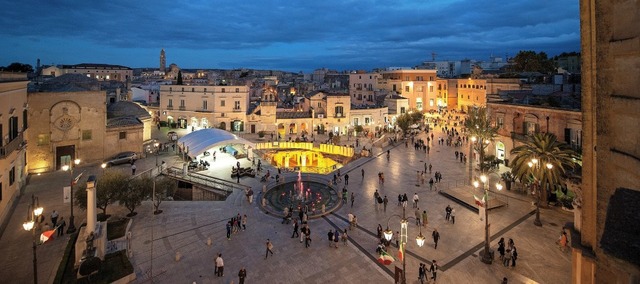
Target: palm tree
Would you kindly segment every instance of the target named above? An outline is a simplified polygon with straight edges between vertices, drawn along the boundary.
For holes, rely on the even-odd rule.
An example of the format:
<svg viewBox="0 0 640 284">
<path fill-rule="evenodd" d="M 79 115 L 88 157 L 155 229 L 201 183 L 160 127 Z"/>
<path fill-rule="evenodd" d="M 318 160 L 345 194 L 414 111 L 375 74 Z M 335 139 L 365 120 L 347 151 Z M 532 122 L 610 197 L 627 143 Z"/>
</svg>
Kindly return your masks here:
<svg viewBox="0 0 640 284">
<path fill-rule="evenodd" d="M 512 149 L 511 154 L 515 156 L 512 162 L 512 173 L 522 182 L 526 182 L 534 186 L 534 192 L 537 196 L 536 217 L 534 224 L 541 226 L 539 214 L 539 209 L 541 202 L 546 204 L 547 198 L 547 187 L 551 188 L 561 183 L 564 178 L 567 171 L 575 167 L 575 159 L 577 155 L 573 149 L 567 144 L 557 140 L 557 137 L 551 133 L 535 133 L 522 145 Z"/>
</svg>

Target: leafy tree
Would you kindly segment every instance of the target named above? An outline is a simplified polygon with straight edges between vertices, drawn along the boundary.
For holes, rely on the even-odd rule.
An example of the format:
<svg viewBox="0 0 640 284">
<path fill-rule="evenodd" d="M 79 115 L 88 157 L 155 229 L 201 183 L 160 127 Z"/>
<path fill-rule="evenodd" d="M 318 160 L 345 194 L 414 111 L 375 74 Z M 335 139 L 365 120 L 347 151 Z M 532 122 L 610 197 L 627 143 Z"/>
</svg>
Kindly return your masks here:
<svg viewBox="0 0 640 284">
<path fill-rule="evenodd" d="M 403 133 L 407 133 L 409 126 L 413 124 L 413 121 L 411 117 L 412 116 L 407 113 L 405 113 L 401 115 L 396 119 L 396 122 L 398 126 L 403 132 Z"/>
<path fill-rule="evenodd" d="M 183 79 L 181 70 L 179 70 L 178 72 L 177 79 L 177 83 L 175 84 L 179 85 L 183 85 Z"/>
<path fill-rule="evenodd" d="M 161 177 L 156 179 L 155 186 L 155 194 L 153 202 L 154 210 L 153 214 L 158 214 L 162 213 L 162 210 L 158 210 L 161 204 L 168 196 L 173 196 L 177 188 L 176 181 L 166 177 Z"/>
<path fill-rule="evenodd" d="M 485 173 L 485 170 L 488 168 L 484 158 L 486 149 L 488 146 L 490 141 L 494 139 L 497 135 L 498 125 L 494 126 L 488 115 L 486 107 L 480 107 L 478 108 L 470 108 L 467 118 L 464 123 L 464 125 L 468 132 L 471 140 L 476 139 L 477 143 L 473 143 L 473 147 L 479 154 L 480 168 L 480 172 Z"/>
<path fill-rule="evenodd" d="M 548 192 L 547 187 L 551 188 L 561 184 L 562 180 L 565 179 L 567 170 L 574 168 L 576 164 L 574 159 L 577 155 L 568 144 L 557 140 L 557 137 L 551 133 L 535 133 L 522 145 L 512 149 L 511 154 L 515 156 L 511 164 L 513 173 L 520 181 L 528 183 L 532 185 L 536 188 L 535 193 L 537 196 L 536 225 L 541 225 L 539 215 L 539 208 L 541 203 L 546 204 Z"/>
<path fill-rule="evenodd" d="M 512 72 L 539 72 L 545 74 L 551 73 L 556 69 L 555 64 L 552 59 L 548 59 L 546 52 L 535 53 L 537 52 L 529 50 L 527 51 L 521 51 L 512 59 L 513 61 Z"/>
<path fill-rule="evenodd" d="M 15 62 L 5 67 L 0 67 L 0 70 L 5 71 L 14 72 L 31 73 L 34 71 L 32 66 L 28 64 L 24 64 L 17 62 Z"/>
<path fill-rule="evenodd" d="M 97 178 L 96 189 L 96 207 L 102 210 L 102 216 L 107 217 L 107 207 L 117 201 L 119 193 L 120 192 L 127 189 L 129 181 L 129 178 L 126 174 L 114 171 L 109 171 Z M 86 184 L 80 184 L 74 194 L 74 197 L 77 204 L 81 209 L 86 210 L 87 204 Z"/>
<path fill-rule="evenodd" d="M 423 118 L 423 114 L 419 111 L 413 110 L 415 111 L 413 111 L 409 113 L 412 123 L 412 124 L 419 123 L 421 122 Z"/>
<path fill-rule="evenodd" d="M 126 189 L 119 192 L 118 197 L 119 202 L 123 205 L 129 210 L 129 214 L 127 214 L 127 217 L 131 217 L 136 215 L 135 209 L 141 205 L 142 201 L 146 199 L 151 195 L 152 191 L 152 186 L 153 182 L 151 178 L 147 177 L 139 177 L 141 178 L 132 179 Z"/>
<path fill-rule="evenodd" d="M 354 128 L 355 132 L 359 134 L 363 132 L 364 130 L 363 126 L 361 125 L 356 125 Z"/>
</svg>

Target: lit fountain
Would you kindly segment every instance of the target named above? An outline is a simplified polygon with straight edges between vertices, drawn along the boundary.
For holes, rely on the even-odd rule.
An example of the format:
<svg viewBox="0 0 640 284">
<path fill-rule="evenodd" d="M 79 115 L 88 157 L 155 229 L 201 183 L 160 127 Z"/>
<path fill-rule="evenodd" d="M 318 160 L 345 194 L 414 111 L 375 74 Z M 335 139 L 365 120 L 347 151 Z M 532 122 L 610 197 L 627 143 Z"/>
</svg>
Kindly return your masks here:
<svg viewBox="0 0 640 284">
<path fill-rule="evenodd" d="M 340 199 L 336 190 L 324 183 L 311 181 L 306 181 L 303 183 L 300 171 L 298 171 L 298 179 L 292 182 L 281 184 L 276 184 L 265 193 L 268 205 L 263 208 L 277 216 L 283 216 L 285 208 L 291 208 L 295 211 L 303 210 L 307 211 L 309 217 L 317 217 L 322 215 L 322 209 L 329 212 L 340 205 Z"/>
</svg>

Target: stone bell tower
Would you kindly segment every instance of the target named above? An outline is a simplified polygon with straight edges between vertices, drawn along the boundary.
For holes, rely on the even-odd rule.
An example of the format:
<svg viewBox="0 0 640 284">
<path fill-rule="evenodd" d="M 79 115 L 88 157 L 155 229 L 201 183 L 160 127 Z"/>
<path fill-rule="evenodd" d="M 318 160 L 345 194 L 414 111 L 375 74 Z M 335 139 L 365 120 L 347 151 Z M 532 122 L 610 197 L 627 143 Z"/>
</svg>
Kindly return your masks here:
<svg viewBox="0 0 640 284">
<path fill-rule="evenodd" d="M 165 51 L 163 48 L 160 53 L 160 62 L 159 71 L 164 72 L 165 72 L 166 68 L 166 60 Z"/>
</svg>

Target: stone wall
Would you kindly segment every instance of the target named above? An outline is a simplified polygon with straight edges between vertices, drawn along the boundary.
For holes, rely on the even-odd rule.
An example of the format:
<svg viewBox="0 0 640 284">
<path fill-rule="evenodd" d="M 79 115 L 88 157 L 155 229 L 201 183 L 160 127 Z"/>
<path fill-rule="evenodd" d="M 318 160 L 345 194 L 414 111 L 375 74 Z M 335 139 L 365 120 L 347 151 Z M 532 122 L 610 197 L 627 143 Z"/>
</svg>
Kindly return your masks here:
<svg viewBox="0 0 640 284">
<path fill-rule="evenodd" d="M 640 29 L 640 2 L 632 0 L 622 1 L 592 1 L 582 0 L 580 8 L 581 21 L 583 134 L 583 176 L 582 185 L 584 196 L 580 221 L 578 236 L 580 240 L 573 250 L 573 283 L 640 283 L 639 253 L 632 253 L 630 258 L 624 254 L 638 249 L 638 234 L 634 234 L 632 228 L 637 228 L 637 216 L 625 216 L 629 214 L 637 214 L 637 205 L 620 208 L 610 201 L 615 194 L 621 192 L 633 195 L 640 195 L 640 134 L 638 130 L 640 99 L 638 75 L 640 71 Z M 619 239 L 616 249 L 603 249 L 603 245 L 611 241 L 611 233 Z M 614 219 L 613 212 L 618 214 Z"/>
</svg>

